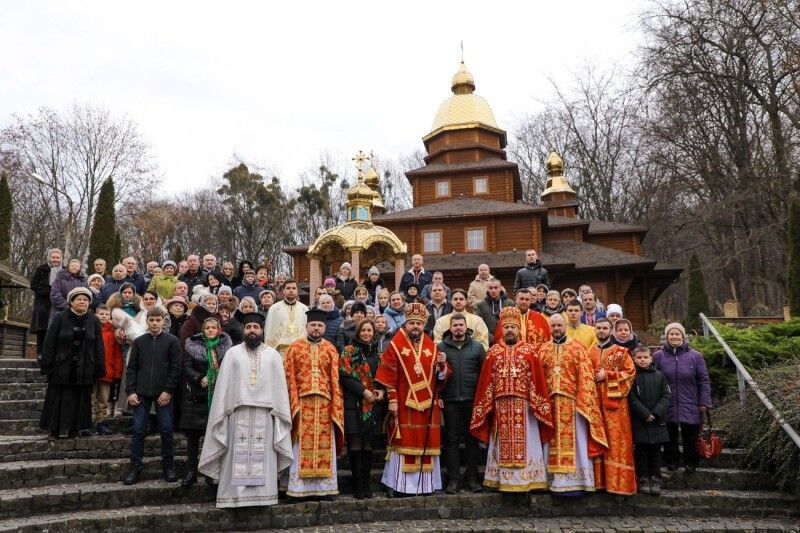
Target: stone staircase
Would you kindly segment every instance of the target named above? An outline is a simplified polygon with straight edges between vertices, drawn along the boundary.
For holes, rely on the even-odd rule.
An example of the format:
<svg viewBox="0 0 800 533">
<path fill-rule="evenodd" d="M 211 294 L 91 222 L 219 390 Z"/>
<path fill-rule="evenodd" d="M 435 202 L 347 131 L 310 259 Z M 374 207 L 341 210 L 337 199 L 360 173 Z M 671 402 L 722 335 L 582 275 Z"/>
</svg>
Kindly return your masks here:
<svg viewBox="0 0 800 533">
<path fill-rule="evenodd" d="M 483 493 L 400 498 L 384 498 L 380 489 L 381 464 L 376 464 L 371 476 L 376 498 L 358 501 L 349 496 L 349 471 L 343 463 L 338 475 L 342 494 L 333 501 L 286 502 L 273 507 L 226 510 L 214 508 L 215 490 L 201 482 L 188 490 L 160 480 L 159 437 L 147 437 L 145 467 L 141 483 L 128 487 L 118 482 L 127 465 L 131 439 L 120 434 L 51 441 L 38 429 L 38 418 L 46 385 L 31 360 L 0 359 L 0 531 L 22 531 L 253 530 L 276 528 L 302 528 L 312 530 L 328 530 L 361 523 L 360 529 L 388 531 L 403 529 L 460 531 L 605 530 L 715 531 L 800 530 L 800 498 L 778 492 L 767 474 L 741 469 L 742 451 L 728 449 L 718 458 L 701 466 L 695 474 L 668 473 L 662 497 L 639 495 L 628 498 L 601 493 L 578 499 L 553 496 L 547 493 L 517 494 Z M 185 439 L 176 435 L 179 472 L 183 470 Z M 129 424 L 129 419 L 115 419 L 114 428 L 119 431 Z"/>
</svg>

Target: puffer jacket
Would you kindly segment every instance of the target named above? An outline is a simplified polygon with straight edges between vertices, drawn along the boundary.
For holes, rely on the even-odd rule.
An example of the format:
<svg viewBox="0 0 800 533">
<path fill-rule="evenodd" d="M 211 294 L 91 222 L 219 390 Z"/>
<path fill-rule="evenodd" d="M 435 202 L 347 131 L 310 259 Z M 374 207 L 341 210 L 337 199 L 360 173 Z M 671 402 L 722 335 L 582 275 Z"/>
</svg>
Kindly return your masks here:
<svg viewBox="0 0 800 533">
<path fill-rule="evenodd" d="M 249 284 L 244 280 L 241 285 L 233 289 L 233 295 L 241 301 L 245 297 L 249 296 L 253 298 L 255 302 L 260 302 L 260 294 L 266 290 L 255 282 L 253 284 Z"/>
<path fill-rule="evenodd" d="M 50 296 L 51 306 L 50 315 L 53 316 L 58 312 L 68 309 L 67 295 L 73 289 L 79 287 L 86 287 L 86 277 L 81 271 L 74 275 L 65 269 L 61 269 L 58 273 L 51 286 Z"/>
<path fill-rule="evenodd" d="M 175 287 L 178 281 L 177 276 L 170 276 L 166 274 L 163 274 L 153 277 L 148 286 L 148 290 L 155 290 L 163 302 L 170 299 L 174 296 Z"/>
<path fill-rule="evenodd" d="M 689 347 L 688 343 L 684 342 L 681 346 L 674 348 L 666 344 L 654 354 L 653 358 L 655 367 L 663 373 L 669 384 L 672 393 L 669 410 L 665 421 L 699 425 L 703 422 L 699 407 L 704 406 L 708 408 L 712 407 L 710 392 L 710 381 L 705 361 L 702 355 Z"/>
<path fill-rule="evenodd" d="M 437 346 L 438 350 L 444 352 L 447 356 L 447 361 L 453 372 L 442 389 L 441 399 L 445 401 L 474 401 L 477 384 L 486 355 L 485 349 L 482 344 L 472 339 L 472 330 L 467 330 L 465 342 L 459 347 L 453 340 L 449 330 L 444 333 L 442 341 Z"/>
<path fill-rule="evenodd" d="M 669 442 L 669 437 L 665 417 L 669 408 L 671 395 L 669 386 L 664 375 L 651 364 L 650 368 L 642 369 L 637 367 L 635 379 L 628 397 L 632 430 L 634 442 L 654 444 Z M 655 416 L 655 420 L 651 422 L 645 422 L 651 414 Z"/>
<path fill-rule="evenodd" d="M 538 260 L 531 266 L 527 265 L 521 269 L 517 271 L 512 292 L 515 295 L 518 289 L 528 287 L 535 287 L 540 284 L 543 284 L 550 288 L 550 279 L 548 271 L 543 266 L 540 260 Z"/>
<path fill-rule="evenodd" d="M 402 327 L 405 322 L 405 312 L 404 308 L 399 309 L 401 310 L 396 310 L 388 306 L 383 313 L 387 320 L 389 330 L 393 333 L 397 331 Z"/>
</svg>

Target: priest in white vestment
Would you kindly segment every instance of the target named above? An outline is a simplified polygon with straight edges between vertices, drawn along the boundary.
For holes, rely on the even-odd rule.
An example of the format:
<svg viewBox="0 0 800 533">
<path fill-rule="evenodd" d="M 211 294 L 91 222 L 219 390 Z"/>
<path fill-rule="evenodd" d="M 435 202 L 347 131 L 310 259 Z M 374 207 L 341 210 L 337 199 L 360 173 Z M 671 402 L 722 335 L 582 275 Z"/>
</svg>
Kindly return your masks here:
<svg viewBox="0 0 800 533">
<path fill-rule="evenodd" d="M 267 345 L 275 349 L 283 356 L 289 345 L 306 336 L 306 313 L 309 308 L 298 300 L 298 289 L 297 282 L 293 280 L 287 280 L 284 285 L 283 299 L 271 306 L 267 315 L 264 331 L 264 339 Z"/>
<path fill-rule="evenodd" d="M 244 342 L 228 350 L 218 375 L 199 463 L 199 471 L 218 482 L 216 505 L 218 508 L 273 505 L 278 503 L 278 473 L 292 464 L 292 456 L 290 403 L 282 359 L 278 352 L 262 343 L 262 329 L 263 317 L 257 313 L 248 313 L 244 318 Z"/>
</svg>

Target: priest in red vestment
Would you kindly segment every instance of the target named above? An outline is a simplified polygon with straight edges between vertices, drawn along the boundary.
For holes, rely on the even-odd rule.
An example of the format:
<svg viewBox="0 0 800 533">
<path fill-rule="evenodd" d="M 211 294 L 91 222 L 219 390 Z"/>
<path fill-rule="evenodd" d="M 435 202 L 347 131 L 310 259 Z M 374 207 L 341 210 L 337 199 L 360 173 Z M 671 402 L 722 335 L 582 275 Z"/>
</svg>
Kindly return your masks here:
<svg viewBox="0 0 800 533">
<path fill-rule="evenodd" d="M 542 343 L 549 341 L 551 338 L 550 328 L 547 319 L 540 313 L 530 308 L 533 298 L 533 294 L 526 288 L 522 288 L 517 291 L 516 297 L 516 303 L 521 315 L 519 340 L 532 345 L 537 352 Z M 502 316 L 497 325 L 493 338 L 496 343 L 503 338 L 502 323 Z"/>
<path fill-rule="evenodd" d="M 546 463 L 542 445 L 552 438 L 553 426 L 552 415 L 546 380 L 535 347 L 520 338 L 521 312 L 516 306 L 501 309 L 500 315 L 503 331 L 501 339 L 490 348 L 482 368 L 475 397 L 470 429 L 474 437 L 488 444 L 488 452 L 484 482 L 484 486 L 506 492 L 524 492 L 547 487 Z"/>
<path fill-rule="evenodd" d="M 406 321 L 393 338 L 383 354 L 374 379 L 386 387 L 389 404 L 389 418 L 387 423 L 388 455 L 381 482 L 393 491 L 408 494 L 426 494 L 442 488 L 439 460 L 440 450 L 440 410 L 436 404 L 439 390 L 449 376 L 451 370 L 446 362 L 446 354 L 438 351 L 432 339 L 423 333 L 428 314 L 425 304 L 411 303 L 405 306 Z"/>
<path fill-rule="evenodd" d="M 611 321 L 605 317 L 595 320 L 595 334 L 598 342 L 590 349 L 589 353 L 595 373 L 595 380 L 598 393 L 600 410 L 603 416 L 609 449 L 602 455 L 594 459 L 595 487 L 611 493 L 626 495 L 634 495 L 637 490 L 632 432 L 627 397 L 632 387 L 636 372 L 632 356 L 628 349 L 615 343 L 611 335 Z"/>
</svg>

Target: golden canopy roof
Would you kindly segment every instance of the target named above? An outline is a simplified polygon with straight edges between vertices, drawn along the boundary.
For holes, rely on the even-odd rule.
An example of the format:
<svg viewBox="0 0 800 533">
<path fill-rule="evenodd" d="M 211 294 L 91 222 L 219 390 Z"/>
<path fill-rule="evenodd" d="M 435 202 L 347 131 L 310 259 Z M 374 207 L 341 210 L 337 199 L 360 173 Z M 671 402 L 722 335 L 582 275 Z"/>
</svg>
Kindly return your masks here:
<svg viewBox="0 0 800 533">
<path fill-rule="evenodd" d="M 430 133 L 422 139 L 426 140 L 443 131 L 472 128 L 480 126 L 499 133 L 505 136 L 505 132 L 499 128 L 488 102 L 482 97 L 474 93 L 475 87 L 474 77 L 466 68 L 462 60 L 458 72 L 452 77 L 451 89 L 454 94 L 443 102 L 436 113 Z"/>
<path fill-rule="evenodd" d="M 559 156 L 555 150 L 552 150 L 546 162 L 546 167 L 549 176 L 546 185 L 546 189 L 542 192 L 541 197 L 543 198 L 548 195 L 553 193 L 562 192 L 576 194 L 563 175 L 563 159 Z"/>
</svg>

